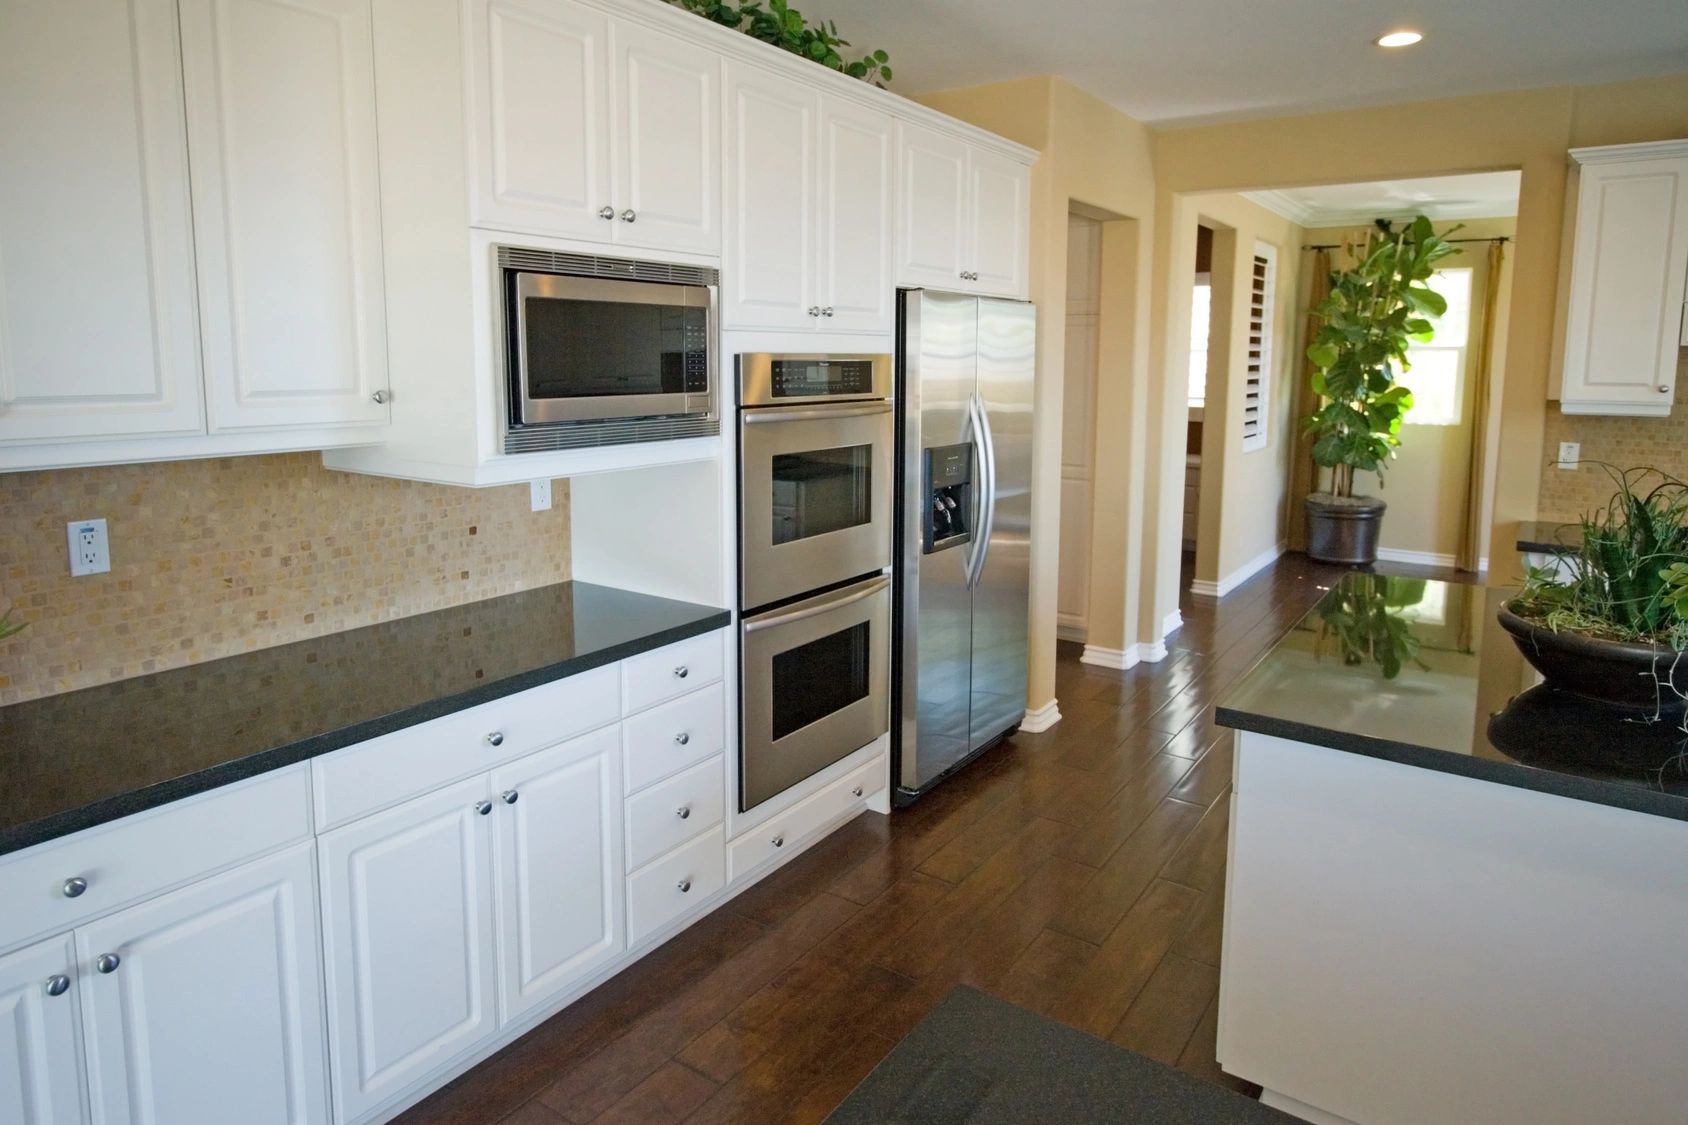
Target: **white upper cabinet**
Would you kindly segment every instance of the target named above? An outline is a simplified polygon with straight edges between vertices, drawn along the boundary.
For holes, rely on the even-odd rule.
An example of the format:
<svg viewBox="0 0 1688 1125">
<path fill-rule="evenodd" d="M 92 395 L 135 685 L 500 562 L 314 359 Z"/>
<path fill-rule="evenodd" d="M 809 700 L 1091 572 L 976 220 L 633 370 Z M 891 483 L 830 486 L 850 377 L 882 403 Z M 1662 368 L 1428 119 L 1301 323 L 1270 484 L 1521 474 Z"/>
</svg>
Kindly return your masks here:
<svg viewBox="0 0 1688 1125">
<path fill-rule="evenodd" d="M 83 1089 L 78 1004 L 74 987 L 77 965 L 72 938 L 66 934 L 0 957 L 0 1121 L 22 1125 L 59 1125 L 83 1120 Z"/>
<path fill-rule="evenodd" d="M 385 422 L 386 354 L 371 22 L 367 0 L 182 0 L 182 28 L 210 427 L 213 431 L 286 426 L 364 424 Z"/>
<path fill-rule="evenodd" d="M 1029 166 L 955 137 L 907 122 L 899 122 L 898 284 L 1024 298 L 1029 290 Z"/>
<path fill-rule="evenodd" d="M 478 226 L 638 247 L 716 253 L 720 244 L 720 57 L 711 50 L 567 0 L 473 0 L 469 7 L 470 96 L 474 138 L 472 222 Z"/>
<path fill-rule="evenodd" d="M 1688 140 L 1668 143 L 1574 150 L 1571 157 L 1581 165 L 1565 339 L 1560 402 L 1564 413 L 1611 414 L 1660 416 L 1671 412 L 1680 348 L 1688 342 L 1684 304 L 1688 267 Z"/>
<path fill-rule="evenodd" d="M 820 147 L 819 286 L 817 297 L 823 312 L 822 327 L 832 330 L 893 331 L 895 313 L 892 262 L 893 225 L 894 127 L 889 115 L 832 97 L 822 98 Z"/>
<path fill-rule="evenodd" d="M 0 17 L 0 443 L 34 443 L 88 438 L 201 433 L 203 422 L 188 175 L 176 10 L 174 0 L 8 0 Z"/>
</svg>

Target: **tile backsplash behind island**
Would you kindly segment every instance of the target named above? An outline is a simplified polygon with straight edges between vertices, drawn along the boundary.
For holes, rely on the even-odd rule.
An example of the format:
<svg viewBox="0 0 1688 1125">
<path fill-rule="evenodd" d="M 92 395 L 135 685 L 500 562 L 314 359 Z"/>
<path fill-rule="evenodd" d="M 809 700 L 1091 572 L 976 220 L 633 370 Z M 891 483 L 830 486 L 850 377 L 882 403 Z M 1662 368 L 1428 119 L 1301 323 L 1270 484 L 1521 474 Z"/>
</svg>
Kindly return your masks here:
<svg viewBox="0 0 1688 1125">
<path fill-rule="evenodd" d="M 1683 390 L 1688 387 L 1688 347 L 1681 352 L 1676 384 L 1678 395 L 1670 416 L 1662 418 L 1563 415 L 1557 402 L 1549 402 L 1543 448 L 1544 458 L 1537 519 L 1573 522 L 1585 513 L 1604 509 L 1615 491 L 1610 476 L 1593 462 L 1605 462 L 1619 468 L 1649 466 L 1688 482 L 1688 403 L 1684 402 Z M 1561 442 L 1579 442 L 1582 464 L 1576 470 L 1559 469 L 1552 463 Z"/>
<path fill-rule="evenodd" d="M 570 576 L 568 482 L 557 482 L 551 511 L 532 512 L 526 484 L 476 490 L 327 471 L 316 453 L 294 454 L 0 474 L 0 607 L 11 604 L 28 628 L 0 644 L 0 705 L 299 640 L 562 581 Z M 67 522 L 100 517 L 108 520 L 112 571 L 74 580 L 68 573 Z"/>
</svg>

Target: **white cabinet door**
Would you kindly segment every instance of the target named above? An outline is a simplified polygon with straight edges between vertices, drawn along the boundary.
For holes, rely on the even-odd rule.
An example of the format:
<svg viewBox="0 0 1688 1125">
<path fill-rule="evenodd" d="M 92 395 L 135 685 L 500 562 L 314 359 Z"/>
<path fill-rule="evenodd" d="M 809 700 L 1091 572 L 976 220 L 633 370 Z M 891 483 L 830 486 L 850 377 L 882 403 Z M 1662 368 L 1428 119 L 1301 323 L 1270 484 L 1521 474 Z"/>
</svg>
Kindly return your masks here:
<svg viewBox="0 0 1688 1125">
<path fill-rule="evenodd" d="M 72 986 L 78 969 L 72 938 L 67 934 L 25 948 L 0 959 L 0 1121 L 22 1125 L 64 1125 L 86 1119 L 81 1064 L 81 1035 L 76 992 Z"/>
<path fill-rule="evenodd" d="M 617 243 L 718 254 L 720 247 L 720 56 L 710 49 L 619 20 L 613 24 L 612 148 L 615 153 L 612 197 L 618 215 L 613 225 Z"/>
<path fill-rule="evenodd" d="M 1026 297 L 1029 287 L 1028 267 L 1029 247 L 1029 168 L 996 153 L 974 149 L 969 156 L 968 217 L 970 224 L 966 270 L 971 274 L 970 287 L 981 292 L 1016 298 Z"/>
<path fill-rule="evenodd" d="M 388 409 L 374 399 L 387 386 L 383 275 L 376 151 L 372 30 L 368 0 L 182 0 L 181 11 L 201 314 L 211 430 L 384 423 Z"/>
<path fill-rule="evenodd" d="M 726 327 L 805 330 L 817 325 L 819 301 L 815 290 L 815 192 L 818 95 L 806 85 L 735 63 L 727 64 L 728 164 L 727 249 L 723 285 L 723 322 Z"/>
<path fill-rule="evenodd" d="M 822 103 L 819 148 L 819 302 L 824 310 L 821 324 L 825 329 L 890 333 L 894 328 L 894 283 L 891 269 L 894 213 L 892 207 L 895 152 L 892 119 L 887 115 L 827 96 Z"/>
<path fill-rule="evenodd" d="M 94 1121 L 101 1123 L 241 1122 L 245 1125 L 307 1125 L 328 1119 L 319 944 L 311 843 L 304 843 L 79 928 L 76 939 Z"/>
<path fill-rule="evenodd" d="M 199 433 L 203 422 L 191 222 L 176 9 L 172 0 L 8 0 L 0 14 L 0 442 L 43 442 L 70 438 Z"/>
<path fill-rule="evenodd" d="M 611 196 L 606 68 L 609 21 L 601 12 L 566 0 L 476 0 L 468 6 L 474 177 L 472 216 L 476 225 L 603 241 L 613 238 L 615 210 Z"/>
<path fill-rule="evenodd" d="M 969 287 L 962 275 L 971 268 L 966 259 L 968 235 L 968 146 L 961 140 L 904 122 L 898 124 L 899 142 L 898 258 L 897 281 L 899 285 L 954 290 Z"/>
<path fill-rule="evenodd" d="M 496 1027 L 491 803 L 484 774 L 319 836 L 330 1039 L 337 1121 L 358 1117 L 490 1034 Z"/>
<path fill-rule="evenodd" d="M 1682 327 L 1685 277 L 1688 273 L 1688 157 L 1589 163 L 1581 169 L 1560 404 L 1566 413 L 1665 415 L 1673 403 Z"/>
<path fill-rule="evenodd" d="M 622 872 L 620 726 L 611 726 L 525 758 L 492 772 L 492 786 L 497 802 L 497 917 L 502 969 L 500 994 L 503 1023 L 541 1004 L 618 954 L 625 946 L 620 890 Z"/>
</svg>

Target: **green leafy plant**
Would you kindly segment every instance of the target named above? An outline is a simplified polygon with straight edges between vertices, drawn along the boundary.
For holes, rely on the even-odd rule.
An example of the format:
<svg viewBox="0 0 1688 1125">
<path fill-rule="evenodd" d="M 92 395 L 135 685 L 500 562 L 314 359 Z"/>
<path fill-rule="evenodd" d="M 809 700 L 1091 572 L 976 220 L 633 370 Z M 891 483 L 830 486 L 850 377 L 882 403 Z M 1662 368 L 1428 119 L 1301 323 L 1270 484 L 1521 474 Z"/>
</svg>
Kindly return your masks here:
<svg viewBox="0 0 1688 1125">
<path fill-rule="evenodd" d="M 1331 493 L 1352 498 L 1355 472 L 1377 472 L 1381 486 L 1383 469 L 1400 444 L 1399 431 L 1413 398 L 1397 379 L 1408 368 L 1407 351 L 1412 342 L 1427 343 L 1434 337 L 1431 319 L 1446 312 L 1446 301 L 1428 283 L 1439 261 L 1455 251 L 1445 237 L 1436 235 L 1428 218 L 1420 215 L 1397 232 L 1388 220 L 1379 220 L 1352 268 L 1330 273 L 1330 293 L 1312 310 L 1323 321 L 1305 355 L 1317 369 L 1310 385 L 1322 404 L 1304 423 L 1315 437 L 1312 453 L 1315 463 L 1331 471 Z"/>
<path fill-rule="evenodd" d="M 841 49 L 850 47 L 849 41 L 840 37 L 833 21 L 818 21 L 812 24 L 784 0 L 767 0 L 765 7 L 757 0 L 735 5 L 717 0 L 668 0 L 674 4 L 723 26 L 736 30 L 847 75 L 882 86 L 894 76 L 885 50 L 870 51 L 857 58 L 847 59 Z"/>
<path fill-rule="evenodd" d="M 1321 626 L 1315 652 L 1322 652 L 1326 643 L 1335 639 L 1345 665 L 1359 665 L 1369 660 L 1378 664 L 1385 679 L 1395 679 L 1409 661 L 1425 671 L 1429 667 L 1418 659 L 1420 641 L 1402 610 L 1420 603 L 1425 595 L 1426 580 L 1353 572 L 1344 575 L 1320 609 Z"/>
<path fill-rule="evenodd" d="M 0 612 L 0 641 L 16 634 L 26 628 L 27 623 L 14 617 L 15 607 L 8 607 L 4 612 Z"/>
</svg>

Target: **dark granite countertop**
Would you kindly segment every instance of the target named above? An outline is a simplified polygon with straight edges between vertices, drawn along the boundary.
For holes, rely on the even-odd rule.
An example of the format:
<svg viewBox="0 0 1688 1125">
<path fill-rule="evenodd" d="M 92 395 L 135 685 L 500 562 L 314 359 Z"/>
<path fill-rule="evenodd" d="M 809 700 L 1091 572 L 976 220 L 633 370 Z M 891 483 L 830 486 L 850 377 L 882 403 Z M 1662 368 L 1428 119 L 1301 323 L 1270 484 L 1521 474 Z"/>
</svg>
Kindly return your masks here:
<svg viewBox="0 0 1688 1125">
<path fill-rule="evenodd" d="M 730 624 L 729 611 L 581 582 L 564 583 L 0 708 L 0 855 L 616 661 Z"/>
<path fill-rule="evenodd" d="M 1580 552 L 1583 540 L 1581 524 L 1552 521 L 1527 521 L 1520 524 L 1517 535 L 1516 548 L 1519 552 L 1552 554 L 1563 553 L 1576 554 Z"/>
<path fill-rule="evenodd" d="M 1415 766 L 1681 820 L 1688 820 L 1688 742 L 1677 714 L 1659 717 L 1595 705 L 1546 687 L 1496 621 L 1496 609 L 1513 591 L 1355 572 L 1345 576 L 1217 705 L 1219 724 Z M 1371 655 L 1345 658 L 1344 622 L 1385 612 L 1420 643 L 1417 661 L 1406 661 L 1393 679 Z"/>
</svg>

